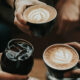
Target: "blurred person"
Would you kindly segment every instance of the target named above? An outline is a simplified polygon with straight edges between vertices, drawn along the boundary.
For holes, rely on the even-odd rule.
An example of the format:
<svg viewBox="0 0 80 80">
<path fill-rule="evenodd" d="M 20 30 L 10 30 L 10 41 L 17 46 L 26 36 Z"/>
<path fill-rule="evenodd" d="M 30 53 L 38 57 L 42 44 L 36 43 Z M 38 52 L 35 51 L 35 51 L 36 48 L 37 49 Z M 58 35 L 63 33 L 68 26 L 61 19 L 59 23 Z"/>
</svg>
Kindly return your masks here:
<svg viewBox="0 0 80 80">
<path fill-rule="evenodd" d="M 73 29 L 75 29 L 75 28 L 80 26 L 80 21 L 79 23 L 80 19 L 80 0 L 59 0 L 56 6 L 58 12 L 57 25 L 58 29 L 57 33 L 62 35 L 69 31 Z"/>
</svg>

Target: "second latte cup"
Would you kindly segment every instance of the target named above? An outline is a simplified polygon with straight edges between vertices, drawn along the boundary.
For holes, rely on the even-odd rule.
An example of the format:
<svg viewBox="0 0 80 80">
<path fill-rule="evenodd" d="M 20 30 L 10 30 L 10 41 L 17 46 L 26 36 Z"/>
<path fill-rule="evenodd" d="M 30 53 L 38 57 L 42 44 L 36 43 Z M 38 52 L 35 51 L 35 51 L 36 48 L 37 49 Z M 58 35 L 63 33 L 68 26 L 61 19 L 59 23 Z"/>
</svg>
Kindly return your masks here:
<svg viewBox="0 0 80 80">
<path fill-rule="evenodd" d="M 68 45 L 64 45 L 64 44 L 54 44 L 45 49 L 44 53 L 43 53 L 43 60 L 47 68 L 47 78 L 48 80 L 56 80 L 57 78 L 58 80 L 64 80 L 64 73 L 70 71 L 70 70 L 76 69 L 76 68 L 79 68 L 77 67 L 77 64 L 79 60 L 79 56 L 77 52 L 74 48 Z M 70 57 L 71 55 L 73 55 L 73 61 L 75 63 L 71 64 L 72 62 L 67 66 L 63 67 L 63 65 L 65 65 L 66 63 L 69 64 L 67 63 L 71 58 L 66 57 L 68 56 Z M 67 49 L 69 49 L 72 50 L 73 53 L 74 53 L 74 55 L 73 54 L 70 54 L 70 56 L 69 56 L 70 51 L 67 51 Z M 64 57 L 68 58 L 68 61 L 63 60 L 63 62 L 62 61 L 61 62 L 60 61 Z M 73 80 L 70 78 L 70 80 Z M 64 52 L 65 54 L 63 55 Z M 62 50 L 64 50 L 63 52 Z M 68 52 L 66 53 L 66 51 Z M 55 63 L 55 61 L 57 62 Z M 61 65 L 60 63 L 62 63 Z M 53 66 L 51 64 L 53 64 Z M 54 65 L 56 65 L 55 67 Z M 60 52 L 60 55 L 59 55 Z M 55 56 L 55 57 L 52 57 Z M 50 55 L 52 55 L 50 56 Z M 55 58 L 55 57 L 57 57 Z M 50 58 L 52 58 L 50 59 Z M 49 63 L 49 62 L 51 62 Z M 60 68 L 62 68 L 60 69 Z M 66 48 L 67 48 L 67 49 Z M 57 51 L 56 51 L 57 50 Z M 60 56 L 61 56 L 61 57 Z M 64 58 L 65 59 L 65 58 Z M 53 62 L 54 61 L 54 62 Z M 64 63 L 65 62 L 65 63 Z M 58 63 L 59 63 L 59 64 Z M 69 79 L 68 79 L 69 80 Z"/>
<path fill-rule="evenodd" d="M 27 25 L 31 26 L 30 27 L 30 31 L 31 30 L 33 35 L 36 36 L 41 37 L 47 35 L 53 28 L 55 23 L 56 15 L 57 17 L 57 12 L 55 8 L 48 5 L 34 5 L 36 6 L 32 6 L 26 9 L 23 14 L 24 19 L 27 21 Z"/>
</svg>

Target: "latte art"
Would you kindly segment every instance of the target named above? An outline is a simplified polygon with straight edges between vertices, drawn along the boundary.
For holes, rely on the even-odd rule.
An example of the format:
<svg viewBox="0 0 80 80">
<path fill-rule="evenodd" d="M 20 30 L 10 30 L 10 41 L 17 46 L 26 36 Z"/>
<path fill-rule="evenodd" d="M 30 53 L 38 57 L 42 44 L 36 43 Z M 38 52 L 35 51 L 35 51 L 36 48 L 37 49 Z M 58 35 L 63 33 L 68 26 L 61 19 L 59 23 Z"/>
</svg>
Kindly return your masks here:
<svg viewBox="0 0 80 80">
<path fill-rule="evenodd" d="M 33 20 L 37 22 L 41 22 L 46 21 L 49 19 L 49 15 L 50 16 L 48 11 L 42 8 L 40 8 L 38 9 L 32 10 L 28 15 L 28 19 Z"/>
<path fill-rule="evenodd" d="M 53 53 L 51 57 L 49 58 L 52 59 L 53 62 L 60 64 L 66 64 L 71 62 L 73 54 L 72 56 L 72 52 L 64 48 L 60 48 L 58 49 L 54 52 Z M 54 54 L 54 55 L 53 56 L 53 54 Z"/>
<path fill-rule="evenodd" d="M 52 7 L 47 5 L 34 5 L 36 6 L 32 6 L 28 8 L 24 11 L 23 16 L 25 20 L 25 21 L 33 23 L 45 23 L 50 21 L 54 19 L 57 15 L 57 10 L 56 12 L 55 8 Z"/>
<path fill-rule="evenodd" d="M 52 68 L 56 69 L 61 70 L 69 69 L 76 65 L 79 59 L 79 56 L 77 52 L 76 53 L 76 49 L 75 51 L 72 47 L 64 45 L 53 45 L 49 47 L 45 50 L 45 51 L 43 55 L 44 62 L 49 66 Z"/>
</svg>

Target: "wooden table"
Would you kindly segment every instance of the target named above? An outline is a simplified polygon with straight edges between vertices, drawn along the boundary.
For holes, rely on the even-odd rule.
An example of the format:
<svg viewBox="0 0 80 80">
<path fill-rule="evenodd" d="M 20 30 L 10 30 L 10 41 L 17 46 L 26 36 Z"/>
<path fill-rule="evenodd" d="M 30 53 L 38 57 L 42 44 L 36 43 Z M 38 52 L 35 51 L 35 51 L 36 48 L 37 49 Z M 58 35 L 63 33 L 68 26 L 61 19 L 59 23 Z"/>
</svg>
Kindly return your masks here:
<svg viewBox="0 0 80 80">
<path fill-rule="evenodd" d="M 46 80 L 46 68 L 44 64 L 43 60 L 39 59 L 35 59 L 34 61 L 34 65 L 32 70 L 30 74 L 29 75 L 33 77 L 35 77 L 41 80 Z"/>
</svg>

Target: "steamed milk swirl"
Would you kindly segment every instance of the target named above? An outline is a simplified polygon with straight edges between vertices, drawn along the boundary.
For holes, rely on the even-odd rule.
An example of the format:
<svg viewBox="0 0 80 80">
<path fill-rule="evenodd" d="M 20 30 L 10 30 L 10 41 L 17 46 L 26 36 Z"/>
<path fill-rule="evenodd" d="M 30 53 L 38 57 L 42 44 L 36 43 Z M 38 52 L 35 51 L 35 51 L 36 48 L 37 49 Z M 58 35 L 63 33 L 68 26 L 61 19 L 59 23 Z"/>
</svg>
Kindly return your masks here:
<svg viewBox="0 0 80 80">
<path fill-rule="evenodd" d="M 53 62 L 60 64 L 66 64 L 71 62 L 72 58 L 72 56 L 73 56 L 71 51 L 70 51 L 65 48 L 57 48 L 59 49 L 55 49 L 52 53 L 53 53 L 50 58 Z"/>
<path fill-rule="evenodd" d="M 45 51 L 43 55 L 43 58 L 46 64 L 51 67 L 55 69 L 62 70 L 69 69 L 73 67 L 74 65 L 75 67 L 75 63 L 76 65 L 79 59 L 79 56 L 76 51 L 72 48 L 68 46 L 62 45 L 54 45 L 56 46 L 53 45 L 49 47 L 45 50 Z"/>
<path fill-rule="evenodd" d="M 55 8 L 52 7 L 47 5 L 34 5 L 36 6 L 32 6 L 28 8 L 24 11 L 23 16 L 25 20 L 25 21 L 33 23 L 44 23 L 48 22 L 52 20 L 56 17 L 57 13 L 55 9 Z"/>
<path fill-rule="evenodd" d="M 37 8 L 39 9 L 35 9 L 31 11 L 28 15 L 28 19 L 32 20 L 36 22 L 45 22 L 49 19 L 50 15 L 48 11 L 47 10 L 42 8 Z"/>
</svg>

